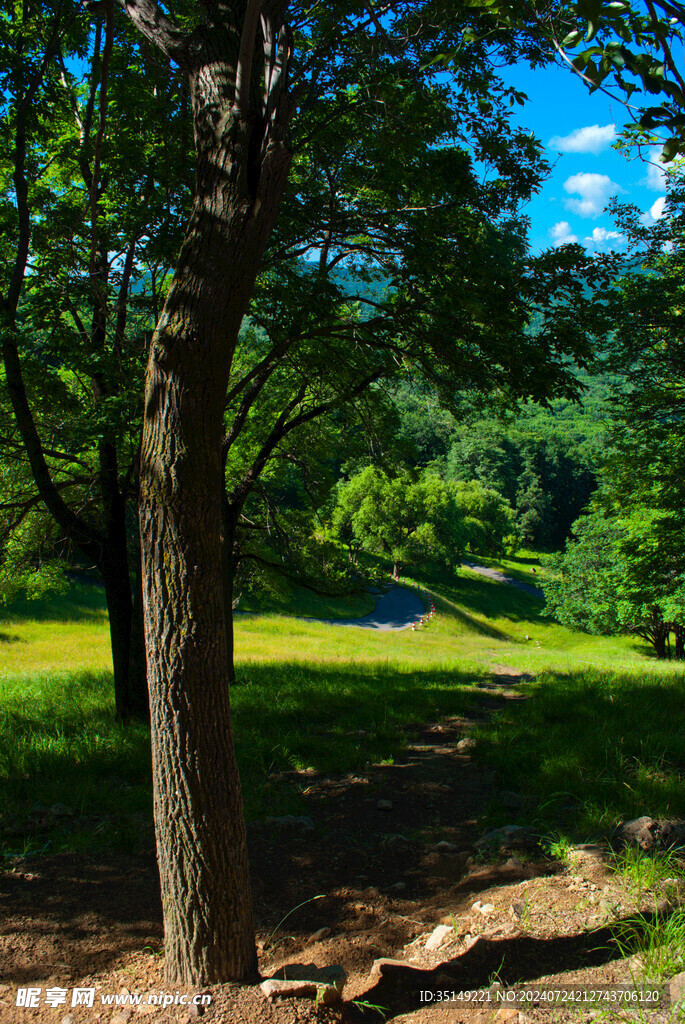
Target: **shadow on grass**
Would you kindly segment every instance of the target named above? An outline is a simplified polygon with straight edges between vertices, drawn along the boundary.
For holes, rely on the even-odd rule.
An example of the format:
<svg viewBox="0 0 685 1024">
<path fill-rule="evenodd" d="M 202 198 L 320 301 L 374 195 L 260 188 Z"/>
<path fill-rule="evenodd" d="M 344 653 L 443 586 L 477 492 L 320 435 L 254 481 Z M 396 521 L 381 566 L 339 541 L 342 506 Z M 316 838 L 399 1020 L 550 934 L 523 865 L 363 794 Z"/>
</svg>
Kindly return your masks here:
<svg viewBox="0 0 685 1024">
<path fill-rule="evenodd" d="M 8 644 L 22 642 L 22 638 L 16 634 L 11 634 L 3 632 L 0 632 L 0 644 Z"/>
<path fill-rule="evenodd" d="M 445 574 L 417 573 L 415 577 L 428 587 L 438 586 L 450 613 L 456 608 L 472 625 L 479 622 L 462 609 L 466 608 L 486 619 L 534 622 L 551 621 L 542 612 L 544 601 L 517 588 L 482 576 L 471 576 L 460 572 L 448 578 Z M 480 624 L 481 630 L 486 632 L 492 628 L 494 636 L 511 639 L 496 627 Z"/>
<path fill-rule="evenodd" d="M 526 567 L 529 566 L 539 566 L 540 562 L 539 558 L 535 556 L 508 555 L 506 560 L 512 563 Z"/>
<path fill-rule="evenodd" d="M 27 680 L 25 690 L 18 682 L 0 698 L 0 850 L 7 854 L 48 847 L 51 851 L 70 844 L 69 835 L 92 830 L 94 849 L 102 841 L 95 832 L 122 830 L 113 818 L 151 810 L 150 778 L 151 768 L 149 730 L 138 723 L 124 727 L 114 721 L 112 673 L 84 671 L 70 674 L 44 673 Z M 55 804 L 69 810 L 52 817 L 49 810 Z M 108 829 L 108 817 L 116 828 Z"/>
<path fill-rule="evenodd" d="M 318 666 L 269 663 L 239 667 L 238 684 L 231 693 L 237 750 L 244 779 L 264 777 L 275 771 L 293 769 L 338 772 L 372 761 L 379 761 L 397 756 L 406 740 L 407 731 L 414 725 L 452 715 L 464 715 L 485 697 L 473 689 L 481 677 L 474 673 L 451 670 L 405 671 L 380 665 L 349 664 Z"/>
<path fill-rule="evenodd" d="M 264 663 L 240 667 L 232 698 L 234 729 L 248 818 L 280 812 L 293 804 L 272 781 L 281 772 L 341 773 L 400 758 L 408 740 L 425 723 L 453 717 L 478 721 L 478 761 L 497 774 L 501 787 L 523 795 L 521 811 L 492 805 L 491 824 L 531 823 L 545 835 L 560 830 L 575 842 L 608 835 L 619 820 L 649 814 L 654 817 L 685 817 L 685 732 L 680 726 L 685 695 L 685 675 L 663 676 L 590 670 L 566 674 L 549 673 L 525 687 L 526 700 L 501 694 L 516 681 L 458 670 L 403 671 L 384 665 Z M 32 804 L 64 803 L 83 814 L 114 813 L 123 800 L 134 798 L 134 811 L 149 808 L 149 733 L 141 726 L 122 727 L 112 721 L 111 676 L 105 673 L 82 673 L 68 677 L 46 677 L 43 687 L 0 700 L 0 804 L 2 816 L 27 814 Z"/>
<path fill-rule="evenodd" d="M 26 600 L 19 600 L 0 609 L 0 621 L 9 622 L 26 621 L 49 622 L 83 622 L 100 623 L 106 621 L 107 615 L 104 587 L 96 583 L 78 583 L 71 586 L 66 594 L 48 599 Z"/>
<path fill-rule="evenodd" d="M 439 612 L 449 618 L 455 620 L 469 632 L 474 633 L 494 639 L 512 642 L 512 637 L 502 630 L 495 627 L 488 623 L 479 620 L 442 595 L 435 595 L 434 599 Z"/>
<path fill-rule="evenodd" d="M 527 821 L 543 831 L 560 830 L 575 842 L 608 836 L 619 822 L 646 814 L 656 818 L 685 818 L 685 732 L 681 726 L 685 689 L 685 675 L 651 675 L 649 671 L 612 673 L 591 669 L 568 674 L 546 673 L 528 689 L 528 700 L 507 705 L 492 723 L 480 731 L 482 756 L 508 788 L 527 795 Z M 494 810 L 493 824 L 501 824 L 508 816 L 505 809 Z"/>
<path fill-rule="evenodd" d="M 248 819 L 295 809 L 300 803 L 299 791 L 272 783 L 276 774 L 300 769 L 334 773 L 362 767 L 368 762 L 392 761 L 400 755 L 412 727 L 449 716 L 457 716 L 492 705 L 493 695 L 474 690 L 480 677 L 457 671 L 401 672 L 393 668 L 346 665 L 325 668 L 278 664 L 256 665 L 242 671 L 232 693 L 234 731 Z M 67 678 L 46 676 L 41 686 L 0 701 L 0 847 L 9 852 L 21 852 L 22 848 L 40 849 L 49 841 L 51 850 L 69 847 L 69 829 L 78 833 L 93 827 L 93 816 L 106 819 L 133 812 L 148 813 L 151 805 L 149 732 L 142 725 L 121 726 L 112 720 L 110 675 L 84 672 Z M 56 821 L 32 815 L 32 808 L 49 808 L 56 804 L 66 805 L 74 815 Z"/>
</svg>

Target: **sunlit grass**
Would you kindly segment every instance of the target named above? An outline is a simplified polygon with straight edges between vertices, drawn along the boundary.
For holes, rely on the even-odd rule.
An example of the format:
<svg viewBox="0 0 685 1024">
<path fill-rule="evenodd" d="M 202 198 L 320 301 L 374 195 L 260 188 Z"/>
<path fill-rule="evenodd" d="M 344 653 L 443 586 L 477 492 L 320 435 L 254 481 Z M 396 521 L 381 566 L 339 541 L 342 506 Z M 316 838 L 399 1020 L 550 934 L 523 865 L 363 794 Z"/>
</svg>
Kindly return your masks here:
<svg viewBox="0 0 685 1024">
<path fill-rule="evenodd" d="M 73 586 L 65 597 L 52 600 L 14 603 L 9 609 L 0 608 L 0 686 L 5 693 L 9 677 L 16 673 L 67 672 L 86 670 L 97 672 L 111 672 L 111 654 L 109 628 L 103 587 L 82 584 Z"/>
<path fill-rule="evenodd" d="M 645 851 L 637 847 L 626 847 L 613 856 L 613 865 L 639 907 L 645 898 L 663 896 L 671 903 L 676 902 L 685 886 L 683 875 L 683 866 L 680 859 L 674 851 Z"/>
<path fill-rule="evenodd" d="M 248 818 L 290 812 L 302 806 L 301 790 L 278 776 L 310 768 L 335 773 L 398 758 L 414 724 L 456 714 L 470 714 L 488 699 L 476 684 L 494 671 L 523 671 L 538 678 L 524 686 L 530 699 L 513 703 L 482 730 L 480 752 L 505 788 L 527 793 L 526 812 L 506 812 L 507 823 L 532 815 L 544 835 L 560 830 L 576 839 L 606 833 L 620 816 L 684 814 L 683 785 L 685 742 L 681 726 L 684 687 L 682 669 L 649 658 L 643 646 L 629 638 L 598 638 L 572 632 L 541 615 L 542 601 L 464 570 L 453 578 L 419 581 L 433 596 L 439 615 L 425 628 L 389 634 L 274 614 L 238 616 L 235 627 L 237 680 L 232 696 L 236 742 Z M 5 852 L 28 848 L 133 847 L 150 843 L 149 735 L 144 727 L 114 724 L 109 632 L 101 589 L 79 585 L 61 602 L 10 608 L 0 619 L 0 837 Z M 62 802 L 74 813 L 51 829 L 34 828 L 37 810 Z"/>
<path fill-rule="evenodd" d="M 653 982 L 664 982 L 682 971 L 685 966 L 685 908 L 678 908 L 663 914 L 656 913 L 652 919 L 639 916 L 621 922 L 613 927 L 614 940 L 624 957 L 637 955 L 640 965 L 640 972 L 643 978 Z"/>
<path fill-rule="evenodd" d="M 501 663 L 522 671 L 536 673 L 549 669 L 572 671 L 580 665 L 614 670 L 647 665 L 658 674 L 670 675 L 677 670 L 671 665 L 654 661 L 645 645 L 631 637 L 605 638 L 578 633 L 559 625 L 542 614 L 543 602 L 518 590 L 462 569 L 456 577 L 435 582 L 415 578 L 434 598 L 438 615 L 429 625 L 414 632 L 384 633 L 347 627 L 332 627 L 314 622 L 298 621 L 283 615 L 250 616 L 236 619 L 236 660 L 239 665 L 273 661 L 280 648 L 287 649 L 287 660 L 310 664 L 350 661 L 395 664 L 407 668 L 457 665 L 482 673 Z"/>
</svg>

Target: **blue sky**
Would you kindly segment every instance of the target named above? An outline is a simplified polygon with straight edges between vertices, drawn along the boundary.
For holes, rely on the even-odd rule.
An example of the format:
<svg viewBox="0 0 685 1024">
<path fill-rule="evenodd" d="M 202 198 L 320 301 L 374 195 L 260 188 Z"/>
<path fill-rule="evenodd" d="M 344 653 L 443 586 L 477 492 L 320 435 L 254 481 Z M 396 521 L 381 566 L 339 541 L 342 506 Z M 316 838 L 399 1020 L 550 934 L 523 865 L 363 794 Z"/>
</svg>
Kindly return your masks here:
<svg viewBox="0 0 685 1024">
<path fill-rule="evenodd" d="M 636 204 L 649 224 L 660 215 L 665 194 L 662 174 L 658 165 L 658 149 L 643 150 L 643 158 L 627 158 L 611 147 L 629 114 L 622 104 L 599 92 L 591 94 L 581 80 L 571 72 L 559 67 L 535 70 L 519 66 L 504 70 L 504 79 L 528 95 L 529 100 L 516 119 L 523 125 L 531 129 L 544 145 L 552 170 L 550 178 L 524 211 L 531 221 L 531 243 L 534 251 L 575 240 L 594 252 L 622 248 L 622 239 L 611 217 L 603 211 L 610 197 L 618 194 L 622 201 Z"/>
</svg>

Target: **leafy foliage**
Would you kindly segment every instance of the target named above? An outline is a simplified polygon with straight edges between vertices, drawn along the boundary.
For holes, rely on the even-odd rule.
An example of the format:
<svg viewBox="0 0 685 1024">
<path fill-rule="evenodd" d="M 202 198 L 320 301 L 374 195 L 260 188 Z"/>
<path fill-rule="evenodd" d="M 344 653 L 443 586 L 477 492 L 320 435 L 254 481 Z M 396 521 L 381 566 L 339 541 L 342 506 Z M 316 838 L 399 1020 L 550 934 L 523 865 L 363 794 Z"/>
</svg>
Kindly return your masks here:
<svg viewBox="0 0 685 1024">
<path fill-rule="evenodd" d="M 468 539 L 468 549 L 471 553 L 494 557 L 502 555 L 507 551 L 516 550 L 519 538 L 515 514 L 508 501 L 496 490 L 485 486 L 478 480 L 456 482 L 453 486 L 454 501 L 465 517 Z"/>
<path fill-rule="evenodd" d="M 635 244 L 652 241 L 641 273 L 626 276 L 606 298 L 616 328 L 607 358 L 609 365 L 622 368 L 626 377 L 625 393 L 617 400 L 617 417 L 612 450 L 603 467 L 601 492 L 591 516 L 578 526 L 576 540 L 552 563 L 559 575 L 547 592 L 548 604 L 561 620 L 606 633 L 621 629 L 644 635 L 662 658 L 670 651 L 670 633 L 674 633 L 674 657 L 685 658 L 685 493 L 681 469 L 685 448 L 685 348 L 682 323 L 683 301 L 684 218 L 681 192 L 673 190 L 669 198 L 668 249 L 663 251 L 663 225 L 652 233 L 630 230 L 636 220 L 630 210 L 619 210 L 622 225 Z M 580 576 L 585 579 L 584 608 L 578 591 Z"/>
<path fill-rule="evenodd" d="M 662 159 L 666 163 L 685 150 L 685 82 L 679 69 L 677 57 L 682 53 L 685 7 L 674 0 L 647 0 L 644 4 L 621 0 L 566 0 L 543 9 L 538 4 L 514 2 L 510 0 L 475 0 L 473 5 L 481 14 L 481 28 L 463 33 L 464 44 L 509 32 L 524 47 L 537 46 L 540 63 L 555 59 L 566 66 L 587 84 L 591 92 L 600 89 L 624 104 L 631 119 L 624 136 L 626 141 L 649 144 L 659 140 L 654 133 L 664 132 Z"/>
<path fill-rule="evenodd" d="M 361 547 L 383 553 L 392 558 L 397 573 L 400 564 L 418 560 L 454 567 L 460 562 L 467 540 L 469 531 L 453 491 L 435 474 L 426 472 L 414 478 L 406 471 L 393 478 L 374 466 L 369 466 L 340 486 L 333 515 L 333 524 L 339 536 L 348 545 L 352 558 Z"/>
</svg>

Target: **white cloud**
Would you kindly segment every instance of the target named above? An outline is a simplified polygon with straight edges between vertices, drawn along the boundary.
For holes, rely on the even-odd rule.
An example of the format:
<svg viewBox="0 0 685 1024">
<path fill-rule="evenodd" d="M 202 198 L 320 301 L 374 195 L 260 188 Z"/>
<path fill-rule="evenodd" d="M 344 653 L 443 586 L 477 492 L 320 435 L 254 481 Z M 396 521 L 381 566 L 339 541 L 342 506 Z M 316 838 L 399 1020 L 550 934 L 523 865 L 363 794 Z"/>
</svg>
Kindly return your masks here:
<svg viewBox="0 0 685 1024">
<path fill-rule="evenodd" d="M 652 205 L 649 210 L 644 212 L 641 216 L 640 219 L 643 225 L 647 227 L 653 226 L 663 215 L 665 206 L 666 196 L 660 196 Z"/>
<path fill-rule="evenodd" d="M 556 223 L 550 230 L 550 234 L 553 240 L 554 247 L 566 244 L 577 243 L 578 239 L 577 235 L 573 234 L 569 222 L 565 221 L 561 221 Z"/>
<path fill-rule="evenodd" d="M 553 136 L 548 143 L 549 147 L 566 153 L 589 153 L 598 154 L 616 139 L 616 131 L 613 125 L 593 125 L 577 129 L 566 136 Z"/>
<path fill-rule="evenodd" d="M 577 193 L 582 198 L 578 199 L 573 198 L 565 201 L 566 208 L 584 217 L 597 217 L 603 212 L 610 196 L 624 191 L 619 185 L 615 183 L 606 175 L 594 173 L 579 173 L 568 178 L 563 187 L 569 193 Z"/>
<path fill-rule="evenodd" d="M 648 152 L 647 173 L 641 184 L 654 191 L 662 192 L 666 189 L 667 177 L 666 172 L 671 165 L 662 163 L 660 159 L 662 151 L 662 147 L 651 147 Z"/>
<path fill-rule="evenodd" d="M 584 243 L 587 248 L 598 250 L 608 251 L 622 246 L 625 241 L 625 237 L 622 233 L 605 229 L 601 227 L 595 227 L 592 232 L 592 235 L 585 238 Z"/>
</svg>

